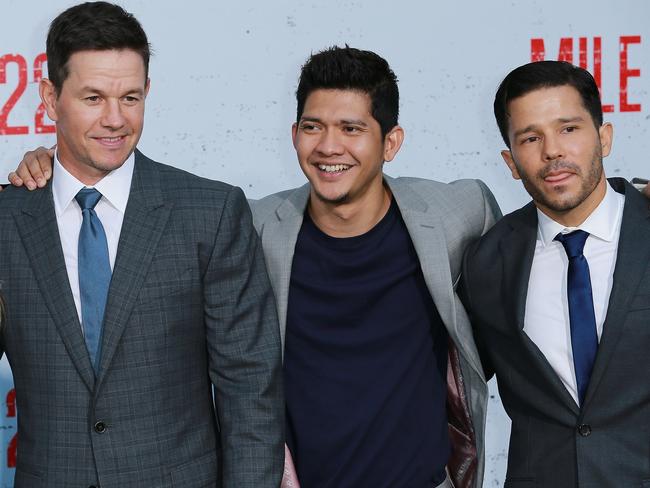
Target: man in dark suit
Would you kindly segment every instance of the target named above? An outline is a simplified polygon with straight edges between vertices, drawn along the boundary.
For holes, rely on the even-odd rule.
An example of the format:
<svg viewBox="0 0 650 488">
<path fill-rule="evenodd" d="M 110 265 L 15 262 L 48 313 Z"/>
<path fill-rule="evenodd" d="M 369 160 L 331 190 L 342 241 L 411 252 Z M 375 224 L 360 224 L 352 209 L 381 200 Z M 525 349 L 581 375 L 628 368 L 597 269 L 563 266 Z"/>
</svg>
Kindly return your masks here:
<svg viewBox="0 0 650 488">
<path fill-rule="evenodd" d="M 277 317 L 261 249 L 242 191 L 222 183 L 206 180 L 150 160 L 134 149 L 142 132 L 150 44 L 137 20 L 115 5 L 99 2 L 72 7 L 54 19 L 48 35 L 47 50 L 50 77 L 42 82 L 39 90 L 49 116 L 56 122 L 57 144 L 52 183 L 37 193 L 14 187 L 0 193 L 0 271 L 8 315 L 0 341 L 12 367 L 20 415 L 18 421 L 19 442 L 15 483 L 16 487 L 251 487 L 278 487 L 283 461 L 281 359 Z"/>
<path fill-rule="evenodd" d="M 465 254 L 462 296 L 470 315 L 486 372 L 496 374 L 504 407 L 512 420 L 506 487 L 613 487 L 650 486 L 650 399 L 648 350 L 650 343 L 648 319 L 650 312 L 650 211 L 648 200 L 622 179 L 606 180 L 601 159 L 610 153 L 613 128 L 603 121 L 598 87 L 589 73 L 568 63 L 548 61 L 521 66 L 510 73 L 499 87 L 493 107 L 507 149 L 501 153 L 514 178 L 521 180 L 534 201 L 503 218 Z"/>
</svg>

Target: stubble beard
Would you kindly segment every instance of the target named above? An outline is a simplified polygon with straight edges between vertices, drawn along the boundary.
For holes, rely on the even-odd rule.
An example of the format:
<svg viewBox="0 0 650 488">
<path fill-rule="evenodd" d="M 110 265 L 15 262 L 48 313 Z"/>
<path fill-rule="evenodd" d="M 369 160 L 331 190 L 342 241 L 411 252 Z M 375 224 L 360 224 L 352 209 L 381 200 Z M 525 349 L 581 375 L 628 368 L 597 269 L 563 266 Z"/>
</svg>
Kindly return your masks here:
<svg viewBox="0 0 650 488">
<path fill-rule="evenodd" d="M 532 178 L 522 170 L 520 166 L 516 164 L 520 177 L 525 188 L 535 202 L 555 212 L 566 212 L 574 209 L 587 199 L 596 188 L 602 177 L 603 172 L 602 157 L 602 149 L 597 144 L 592 157 L 591 164 L 585 174 L 578 165 L 572 162 L 561 160 L 555 161 L 541 170 Z M 550 172 L 566 169 L 573 171 L 581 180 L 580 188 L 572 195 L 566 195 L 569 190 L 560 184 L 552 188 L 552 194 L 543 191 L 541 187 L 546 177 Z M 535 182 L 541 181 L 540 186 Z M 557 198 L 552 198 L 554 193 Z"/>
</svg>

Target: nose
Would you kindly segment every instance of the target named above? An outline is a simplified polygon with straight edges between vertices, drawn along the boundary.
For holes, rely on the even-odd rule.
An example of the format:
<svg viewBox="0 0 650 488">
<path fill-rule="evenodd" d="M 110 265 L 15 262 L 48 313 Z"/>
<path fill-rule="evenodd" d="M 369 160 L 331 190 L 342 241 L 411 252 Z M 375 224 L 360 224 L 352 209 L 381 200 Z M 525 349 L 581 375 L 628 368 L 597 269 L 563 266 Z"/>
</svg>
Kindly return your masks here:
<svg viewBox="0 0 650 488">
<path fill-rule="evenodd" d="M 119 100 L 109 99 L 105 103 L 101 121 L 102 126 L 111 129 L 118 129 L 125 125 L 125 120 Z"/>
<path fill-rule="evenodd" d="M 543 152 L 543 156 L 546 161 L 552 161 L 564 158 L 564 152 L 560 142 L 557 136 L 551 135 L 547 135 L 544 137 Z"/>
<path fill-rule="evenodd" d="M 316 151 L 325 156 L 329 156 L 342 154 L 344 151 L 338 134 L 336 130 L 327 129 L 322 132 L 319 141 L 316 147 Z"/>
</svg>

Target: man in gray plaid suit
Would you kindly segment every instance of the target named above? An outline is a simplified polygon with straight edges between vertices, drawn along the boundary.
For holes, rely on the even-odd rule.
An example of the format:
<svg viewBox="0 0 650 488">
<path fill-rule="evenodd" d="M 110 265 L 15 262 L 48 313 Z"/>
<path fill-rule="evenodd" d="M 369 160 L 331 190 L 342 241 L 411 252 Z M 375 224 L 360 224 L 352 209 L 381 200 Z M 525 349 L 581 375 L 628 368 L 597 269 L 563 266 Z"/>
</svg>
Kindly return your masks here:
<svg viewBox="0 0 650 488">
<path fill-rule="evenodd" d="M 42 81 L 39 92 L 49 115 L 56 123 L 57 147 L 51 184 L 37 193 L 14 187 L 0 194 L 0 269 L 8 316 L 0 341 L 12 367 L 19 411 L 18 424 L 19 439 L 15 487 L 86 487 L 277 487 L 280 481 L 283 455 L 280 341 L 275 307 L 259 241 L 253 228 L 250 212 L 241 190 L 153 162 L 135 149 L 143 128 L 144 104 L 148 89 L 149 43 L 138 21 L 116 5 L 98 2 L 72 7 L 54 19 L 47 38 L 49 78 Z"/>
</svg>

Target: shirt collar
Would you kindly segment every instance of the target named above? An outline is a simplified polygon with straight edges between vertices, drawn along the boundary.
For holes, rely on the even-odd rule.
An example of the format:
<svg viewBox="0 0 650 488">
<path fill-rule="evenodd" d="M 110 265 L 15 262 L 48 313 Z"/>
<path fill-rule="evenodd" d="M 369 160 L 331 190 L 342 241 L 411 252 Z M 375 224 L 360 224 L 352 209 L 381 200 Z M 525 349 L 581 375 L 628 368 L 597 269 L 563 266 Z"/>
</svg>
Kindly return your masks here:
<svg viewBox="0 0 650 488">
<path fill-rule="evenodd" d="M 109 173 L 93 186 L 99 191 L 109 204 L 119 211 L 124 215 L 129 195 L 134 168 L 135 157 L 133 152 L 122 165 Z M 52 190 L 56 215 L 61 215 L 67 208 L 79 191 L 86 186 L 66 170 L 60 162 L 57 153 L 54 158 L 53 169 Z"/>
<path fill-rule="evenodd" d="M 624 200 L 624 196 L 611 188 L 609 182 L 606 184 L 606 192 L 604 197 L 597 207 L 582 224 L 577 227 L 567 227 L 555 221 L 538 209 L 537 208 L 538 222 L 538 239 L 546 246 L 553 241 L 557 234 L 564 232 L 564 233 L 579 229 L 583 230 L 593 236 L 605 241 L 610 242 L 614 240 L 616 236 L 622 216 Z"/>
</svg>

